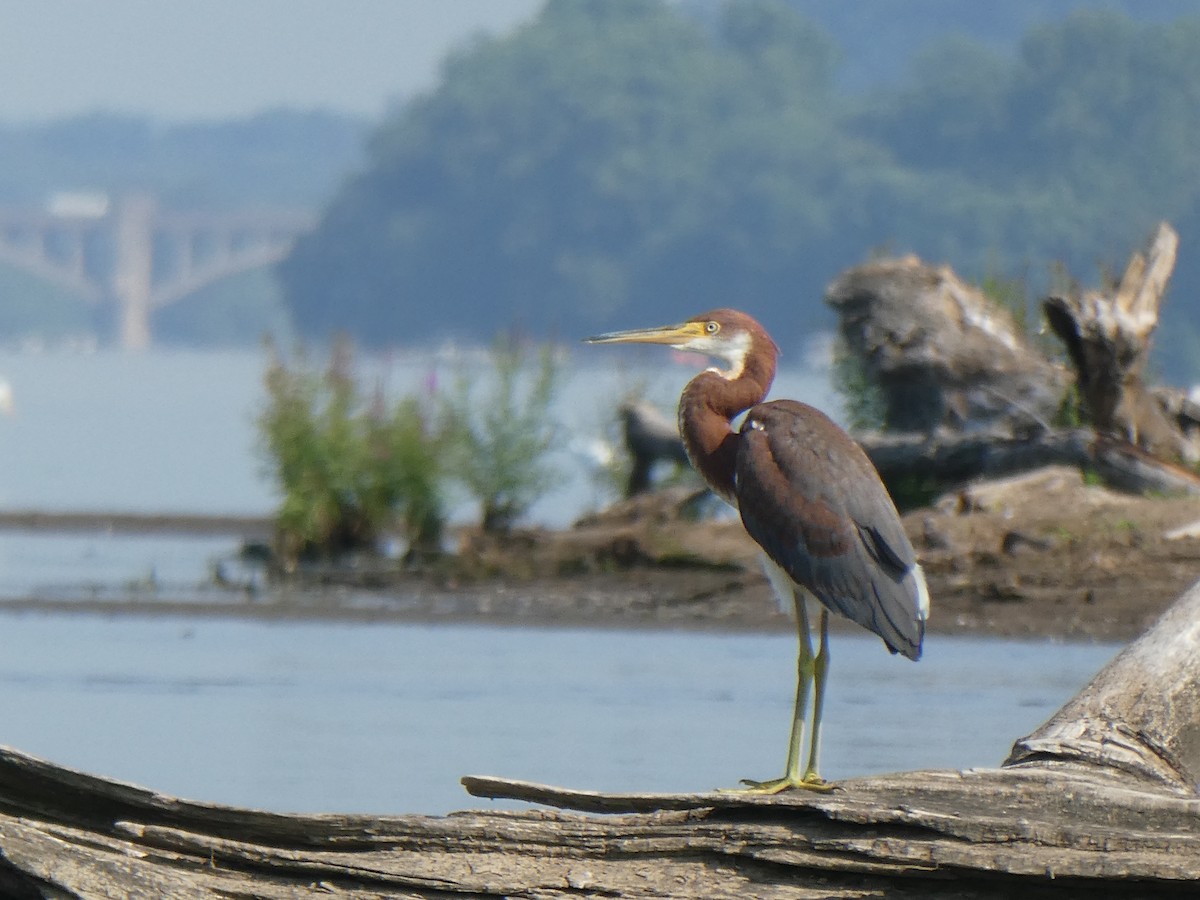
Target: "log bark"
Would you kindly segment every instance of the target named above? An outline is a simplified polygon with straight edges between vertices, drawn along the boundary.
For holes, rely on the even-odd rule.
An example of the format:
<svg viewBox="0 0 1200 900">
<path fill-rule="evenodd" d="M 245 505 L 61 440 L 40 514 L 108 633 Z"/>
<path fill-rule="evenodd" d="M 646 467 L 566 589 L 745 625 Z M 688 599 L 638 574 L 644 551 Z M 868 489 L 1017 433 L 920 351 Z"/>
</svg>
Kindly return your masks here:
<svg viewBox="0 0 1200 900">
<path fill-rule="evenodd" d="M 486 777 L 463 779 L 474 796 L 524 799 L 553 809 L 477 810 L 442 816 L 285 815 L 190 802 L 67 769 L 0 747 L 0 895 L 13 898 L 224 897 L 578 898 L 848 898 L 917 896 L 935 898 L 1191 897 L 1200 878 L 1200 801 L 1196 793 L 1200 746 L 1200 583 L 1042 728 L 1017 742 L 1007 763 L 996 769 L 915 772 L 847 780 L 830 793 L 792 792 L 770 798 L 731 793 L 605 795 Z"/>
</svg>

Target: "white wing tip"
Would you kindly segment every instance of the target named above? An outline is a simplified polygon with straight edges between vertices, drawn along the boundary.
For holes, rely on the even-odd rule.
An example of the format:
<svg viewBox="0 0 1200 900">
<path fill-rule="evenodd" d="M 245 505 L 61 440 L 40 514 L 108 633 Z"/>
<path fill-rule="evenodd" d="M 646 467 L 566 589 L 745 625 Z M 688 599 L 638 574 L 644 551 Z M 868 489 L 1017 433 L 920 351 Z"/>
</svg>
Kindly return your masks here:
<svg viewBox="0 0 1200 900">
<path fill-rule="evenodd" d="M 911 570 L 913 574 L 915 585 L 917 590 L 918 616 L 922 623 L 928 619 L 930 607 L 930 597 L 925 577 L 922 569 L 919 564 L 914 564 Z"/>
</svg>

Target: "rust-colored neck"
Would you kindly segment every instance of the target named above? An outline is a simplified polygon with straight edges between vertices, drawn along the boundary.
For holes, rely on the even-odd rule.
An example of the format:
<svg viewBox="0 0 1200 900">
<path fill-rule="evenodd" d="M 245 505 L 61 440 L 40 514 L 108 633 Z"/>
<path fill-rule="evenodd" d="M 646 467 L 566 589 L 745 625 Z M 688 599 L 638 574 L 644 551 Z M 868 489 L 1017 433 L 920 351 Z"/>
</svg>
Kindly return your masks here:
<svg viewBox="0 0 1200 900">
<path fill-rule="evenodd" d="M 731 426 L 732 419 L 765 398 L 775 374 L 777 350 L 772 340 L 764 334 L 754 336 L 741 371 L 736 377 L 728 378 L 713 370 L 706 370 L 691 380 L 684 389 L 679 404 L 679 428 L 692 463 L 713 489 L 730 503 L 734 503 L 734 471 L 736 459 L 736 435 Z"/>
</svg>

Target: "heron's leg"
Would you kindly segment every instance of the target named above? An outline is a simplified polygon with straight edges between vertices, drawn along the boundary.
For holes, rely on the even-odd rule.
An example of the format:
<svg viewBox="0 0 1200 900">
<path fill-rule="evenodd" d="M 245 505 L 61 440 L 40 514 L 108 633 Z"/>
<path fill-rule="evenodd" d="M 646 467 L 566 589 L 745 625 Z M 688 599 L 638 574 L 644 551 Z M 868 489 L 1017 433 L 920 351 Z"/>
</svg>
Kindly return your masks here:
<svg viewBox="0 0 1200 900">
<path fill-rule="evenodd" d="M 814 790 L 831 790 L 830 786 L 815 774 L 815 722 L 807 767 L 802 771 L 801 766 L 809 694 L 813 690 L 820 656 L 814 655 L 807 613 L 806 597 L 800 593 L 795 598 L 799 643 L 797 666 L 797 688 L 784 777 L 764 781 L 743 780 L 745 792 L 772 794 L 794 788 Z M 822 641 L 827 620 L 827 613 L 821 609 Z M 814 700 L 814 716 L 820 708 Z"/>
<path fill-rule="evenodd" d="M 817 652 L 813 660 L 813 711 L 810 732 L 810 740 L 808 760 L 803 775 L 803 781 L 810 784 L 825 784 L 817 772 L 817 764 L 820 734 L 820 727 L 823 713 L 826 679 L 829 663 L 828 634 L 828 611 L 822 607 L 819 614 L 819 640 Z"/>
<path fill-rule="evenodd" d="M 785 780 L 793 781 L 801 779 L 801 761 L 806 719 L 808 699 L 812 688 L 814 672 L 814 660 L 806 599 L 802 596 L 797 596 L 795 605 L 798 636 L 797 680 L 793 719 L 789 739 L 787 758 L 785 768 Z"/>
</svg>

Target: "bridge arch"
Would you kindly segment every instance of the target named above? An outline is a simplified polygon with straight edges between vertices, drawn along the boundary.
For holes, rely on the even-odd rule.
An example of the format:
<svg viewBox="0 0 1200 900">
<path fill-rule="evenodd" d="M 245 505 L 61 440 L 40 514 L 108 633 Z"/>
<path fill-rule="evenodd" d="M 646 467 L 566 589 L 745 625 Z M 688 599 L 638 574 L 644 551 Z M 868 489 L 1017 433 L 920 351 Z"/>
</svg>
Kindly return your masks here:
<svg viewBox="0 0 1200 900">
<path fill-rule="evenodd" d="M 312 228 L 316 217 L 304 211 L 248 210 L 217 213 L 184 213 L 161 210 L 155 198 L 147 194 L 129 194 L 115 200 L 88 204 L 52 203 L 42 210 L 0 210 L 0 261 L 74 292 L 90 303 L 114 305 L 120 324 L 120 342 L 125 348 L 140 349 L 151 344 L 151 315 L 157 310 L 174 303 L 208 285 L 240 273 L 280 262 L 288 253 L 297 236 Z"/>
</svg>

